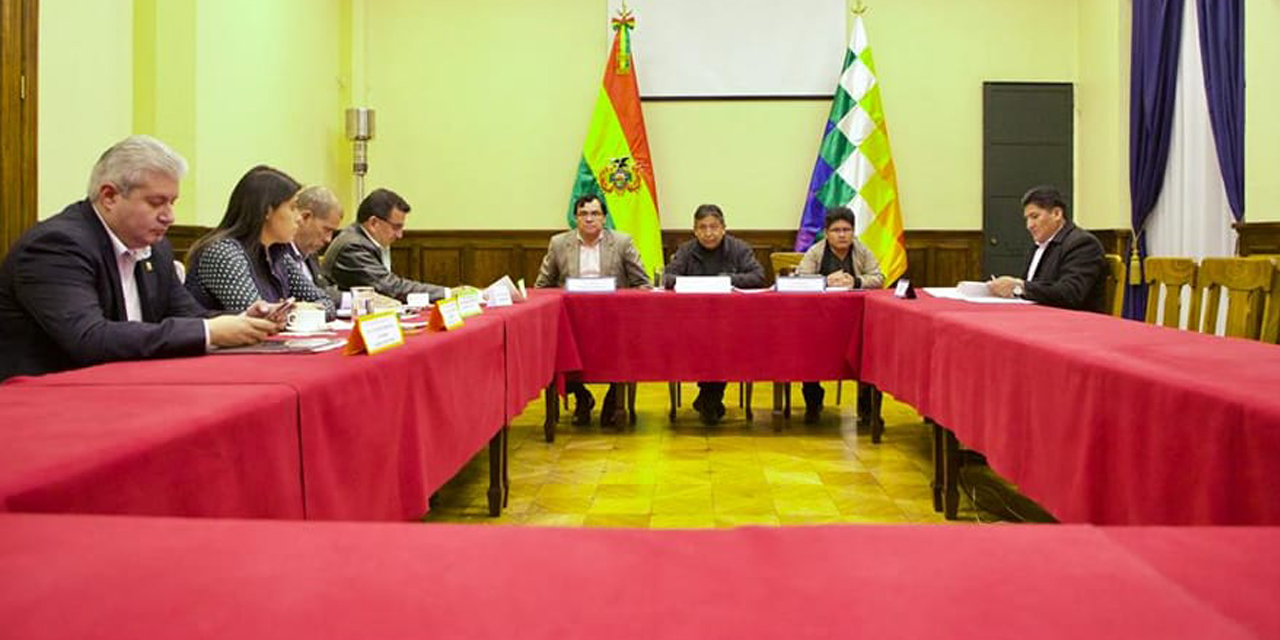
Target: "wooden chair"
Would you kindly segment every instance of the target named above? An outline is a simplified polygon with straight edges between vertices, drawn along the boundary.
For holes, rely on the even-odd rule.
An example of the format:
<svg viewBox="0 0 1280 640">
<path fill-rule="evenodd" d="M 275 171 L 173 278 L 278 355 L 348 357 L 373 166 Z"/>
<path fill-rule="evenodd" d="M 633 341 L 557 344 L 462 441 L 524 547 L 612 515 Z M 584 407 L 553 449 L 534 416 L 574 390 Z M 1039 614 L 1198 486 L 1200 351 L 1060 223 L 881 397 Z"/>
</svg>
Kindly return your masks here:
<svg viewBox="0 0 1280 640">
<path fill-rule="evenodd" d="M 1105 283 L 1105 297 L 1107 301 L 1109 314 L 1116 317 L 1121 317 L 1123 313 L 1123 306 L 1126 278 L 1124 262 L 1118 254 L 1106 254 L 1105 258 L 1108 266 Z"/>
<path fill-rule="evenodd" d="M 1271 344 L 1280 344 L 1280 255 L 1268 254 L 1256 254 L 1250 257 L 1263 258 L 1270 260 L 1276 269 L 1276 273 L 1273 277 L 1272 288 L 1267 300 L 1263 317 L 1263 323 L 1259 340 Z"/>
<path fill-rule="evenodd" d="M 1189 258 L 1159 257 L 1147 257 L 1144 262 L 1145 281 L 1148 286 L 1148 296 L 1145 315 L 1145 322 L 1173 328 L 1181 328 L 1181 293 L 1184 287 L 1188 287 L 1193 293 L 1190 314 L 1186 328 L 1194 330 L 1199 320 L 1199 301 L 1195 295 L 1198 269 L 1196 262 Z M 1158 313 L 1161 289 L 1165 292 L 1165 302 L 1162 315 Z"/>
<path fill-rule="evenodd" d="M 1227 310 L 1223 332 L 1225 336 L 1259 340 L 1262 334 L 1264 311 L 1273 290 L 1276 267 L 1269 257 L 1228 258 L 1206 258 L 1200 263 L 1195 305 L 1199 303 L 1203 294 L 1203 312 L 1199 330 L 1207 334 L 1216 334 L 1219 329 L 1219 309 L 1223 289 L 1227 294 Z"/>
<path fill-rule="evenodd" d="M 799 265 L 803 256 L 803 252 L 774 252 L 770 254 L 770 261 L 775 277 L 789 275 L 793 273 Z"/>
</svg>

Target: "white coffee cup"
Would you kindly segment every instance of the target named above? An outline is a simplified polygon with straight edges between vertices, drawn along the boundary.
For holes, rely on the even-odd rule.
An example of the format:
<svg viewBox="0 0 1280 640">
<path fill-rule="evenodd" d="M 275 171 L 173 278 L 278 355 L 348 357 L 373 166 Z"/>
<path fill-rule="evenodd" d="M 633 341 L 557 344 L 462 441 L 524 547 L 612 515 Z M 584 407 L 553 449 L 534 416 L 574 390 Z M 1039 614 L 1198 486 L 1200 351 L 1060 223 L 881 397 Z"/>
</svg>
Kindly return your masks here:
<svg viewBox="0 0 1280 640">
<path fill-rule="evenodd" d="M 291 332 L 305 333 L 323 331 L 326 327 L 326 315 L 324 309 L 315 307 L 296 307 L 286 315 L 286 329 Z"/>
</svg>

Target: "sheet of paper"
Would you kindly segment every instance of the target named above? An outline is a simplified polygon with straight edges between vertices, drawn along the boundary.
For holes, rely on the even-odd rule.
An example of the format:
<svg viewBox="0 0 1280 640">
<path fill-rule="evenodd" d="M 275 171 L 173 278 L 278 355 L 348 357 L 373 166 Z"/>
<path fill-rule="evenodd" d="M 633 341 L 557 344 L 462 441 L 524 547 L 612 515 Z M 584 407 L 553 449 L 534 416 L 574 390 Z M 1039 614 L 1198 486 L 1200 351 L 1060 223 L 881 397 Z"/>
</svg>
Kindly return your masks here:
<svg viewBox="0 0 1280 640">
<path fill-rule="evenodd" d="M 1015 298 L 983 297 L 969 297 L 964 295 L 954 287 L 933 287 L 922 289 L 932 297 L 951 299 L 980 304 L 1034 304 L 1034 302 L 1027 300 Z"/>
</svg>

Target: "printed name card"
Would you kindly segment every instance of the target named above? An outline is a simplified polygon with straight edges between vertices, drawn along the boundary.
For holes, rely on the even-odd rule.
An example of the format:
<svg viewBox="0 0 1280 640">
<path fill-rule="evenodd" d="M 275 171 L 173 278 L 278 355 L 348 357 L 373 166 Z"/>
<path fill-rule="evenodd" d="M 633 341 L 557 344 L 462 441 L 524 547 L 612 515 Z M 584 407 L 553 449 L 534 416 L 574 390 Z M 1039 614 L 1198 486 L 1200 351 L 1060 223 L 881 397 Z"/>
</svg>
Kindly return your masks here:
<svg viewBox="0 0 1280 640">
<path fill-rule="evenodd" d="M 364 352 L 372 355 L 404 345 L 404 336 L 396 310 L 391 310 L 361 316 L 356 320 L 354 329 L 349 336 L 345 353 L 352 355 Z"/>
<path fill-rule="evenodd" d="M 578 278 L 567 278 L 565 287 L 567 292 L 572 293 L 613 293 L 616 289 L 616 279 L 612 277 L 580 277 Z"/>
<path fill-rule="evenodd" d="M 491 308 L 496 307 L 512 306 L 513 302 L 510 289 L 500 283 L 490 288 L 488 292 L 488 304 Z"/>
<path fill-rule="evenodd" d="M 468 288 L 456 297 L 460 315 L 464 318 L 482 314 L 483 310 L 481 306 L 482 292 L 473 288 Z"/>
<path fill-rule="evenodd" d="M 449 298 L 444 300 L 437 301 L 433 307 L 428 320 L 428 330 L 433 331 L 445 331 L 457 329 L 463 326 L 464 320 L 457 298 Z"/>
<path fill-rule="evenodd" d="M 796 293 L 819 293 L 824 291 L 826 287 L 825 277 L 818 275 L 779 277 L 776 281 L 776 287 L 778 292 Z"/>
<path fill-rule="evenodd" d="M 732 293 L 732 288 L 731 276 L 677 276 L 674 290 L 678 293 Z"/>
<path fill-rule="evenodd" d="M 430 294 L 426 293 L 411 293 L 407 295 L 406 306 L 414 308 L 425 308 L 431 306 L 430 298 Z"/>
</svg>

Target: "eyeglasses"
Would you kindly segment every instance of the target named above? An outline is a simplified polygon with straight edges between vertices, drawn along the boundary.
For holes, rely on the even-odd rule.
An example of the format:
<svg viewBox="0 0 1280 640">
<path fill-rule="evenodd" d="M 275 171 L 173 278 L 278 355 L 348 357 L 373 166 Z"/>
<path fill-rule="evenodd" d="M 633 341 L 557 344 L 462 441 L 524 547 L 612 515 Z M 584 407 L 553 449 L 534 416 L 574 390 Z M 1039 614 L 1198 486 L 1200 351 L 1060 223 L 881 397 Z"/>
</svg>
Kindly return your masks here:
<svg viewBox="0 0 1280 640">
<path fill-rule="evenodd" d="M 602 212 L 589 211 L 587 212 L 578 212 L 574 215 L 579 218 L 602 218 L 606 215 Z"/>
<path fill-rule="evenodd" d="M 850 227 L 835 227 L 827 229 L 827 235 L 849 234 L 853 234 L 853 229 Z"/>
</svg>

